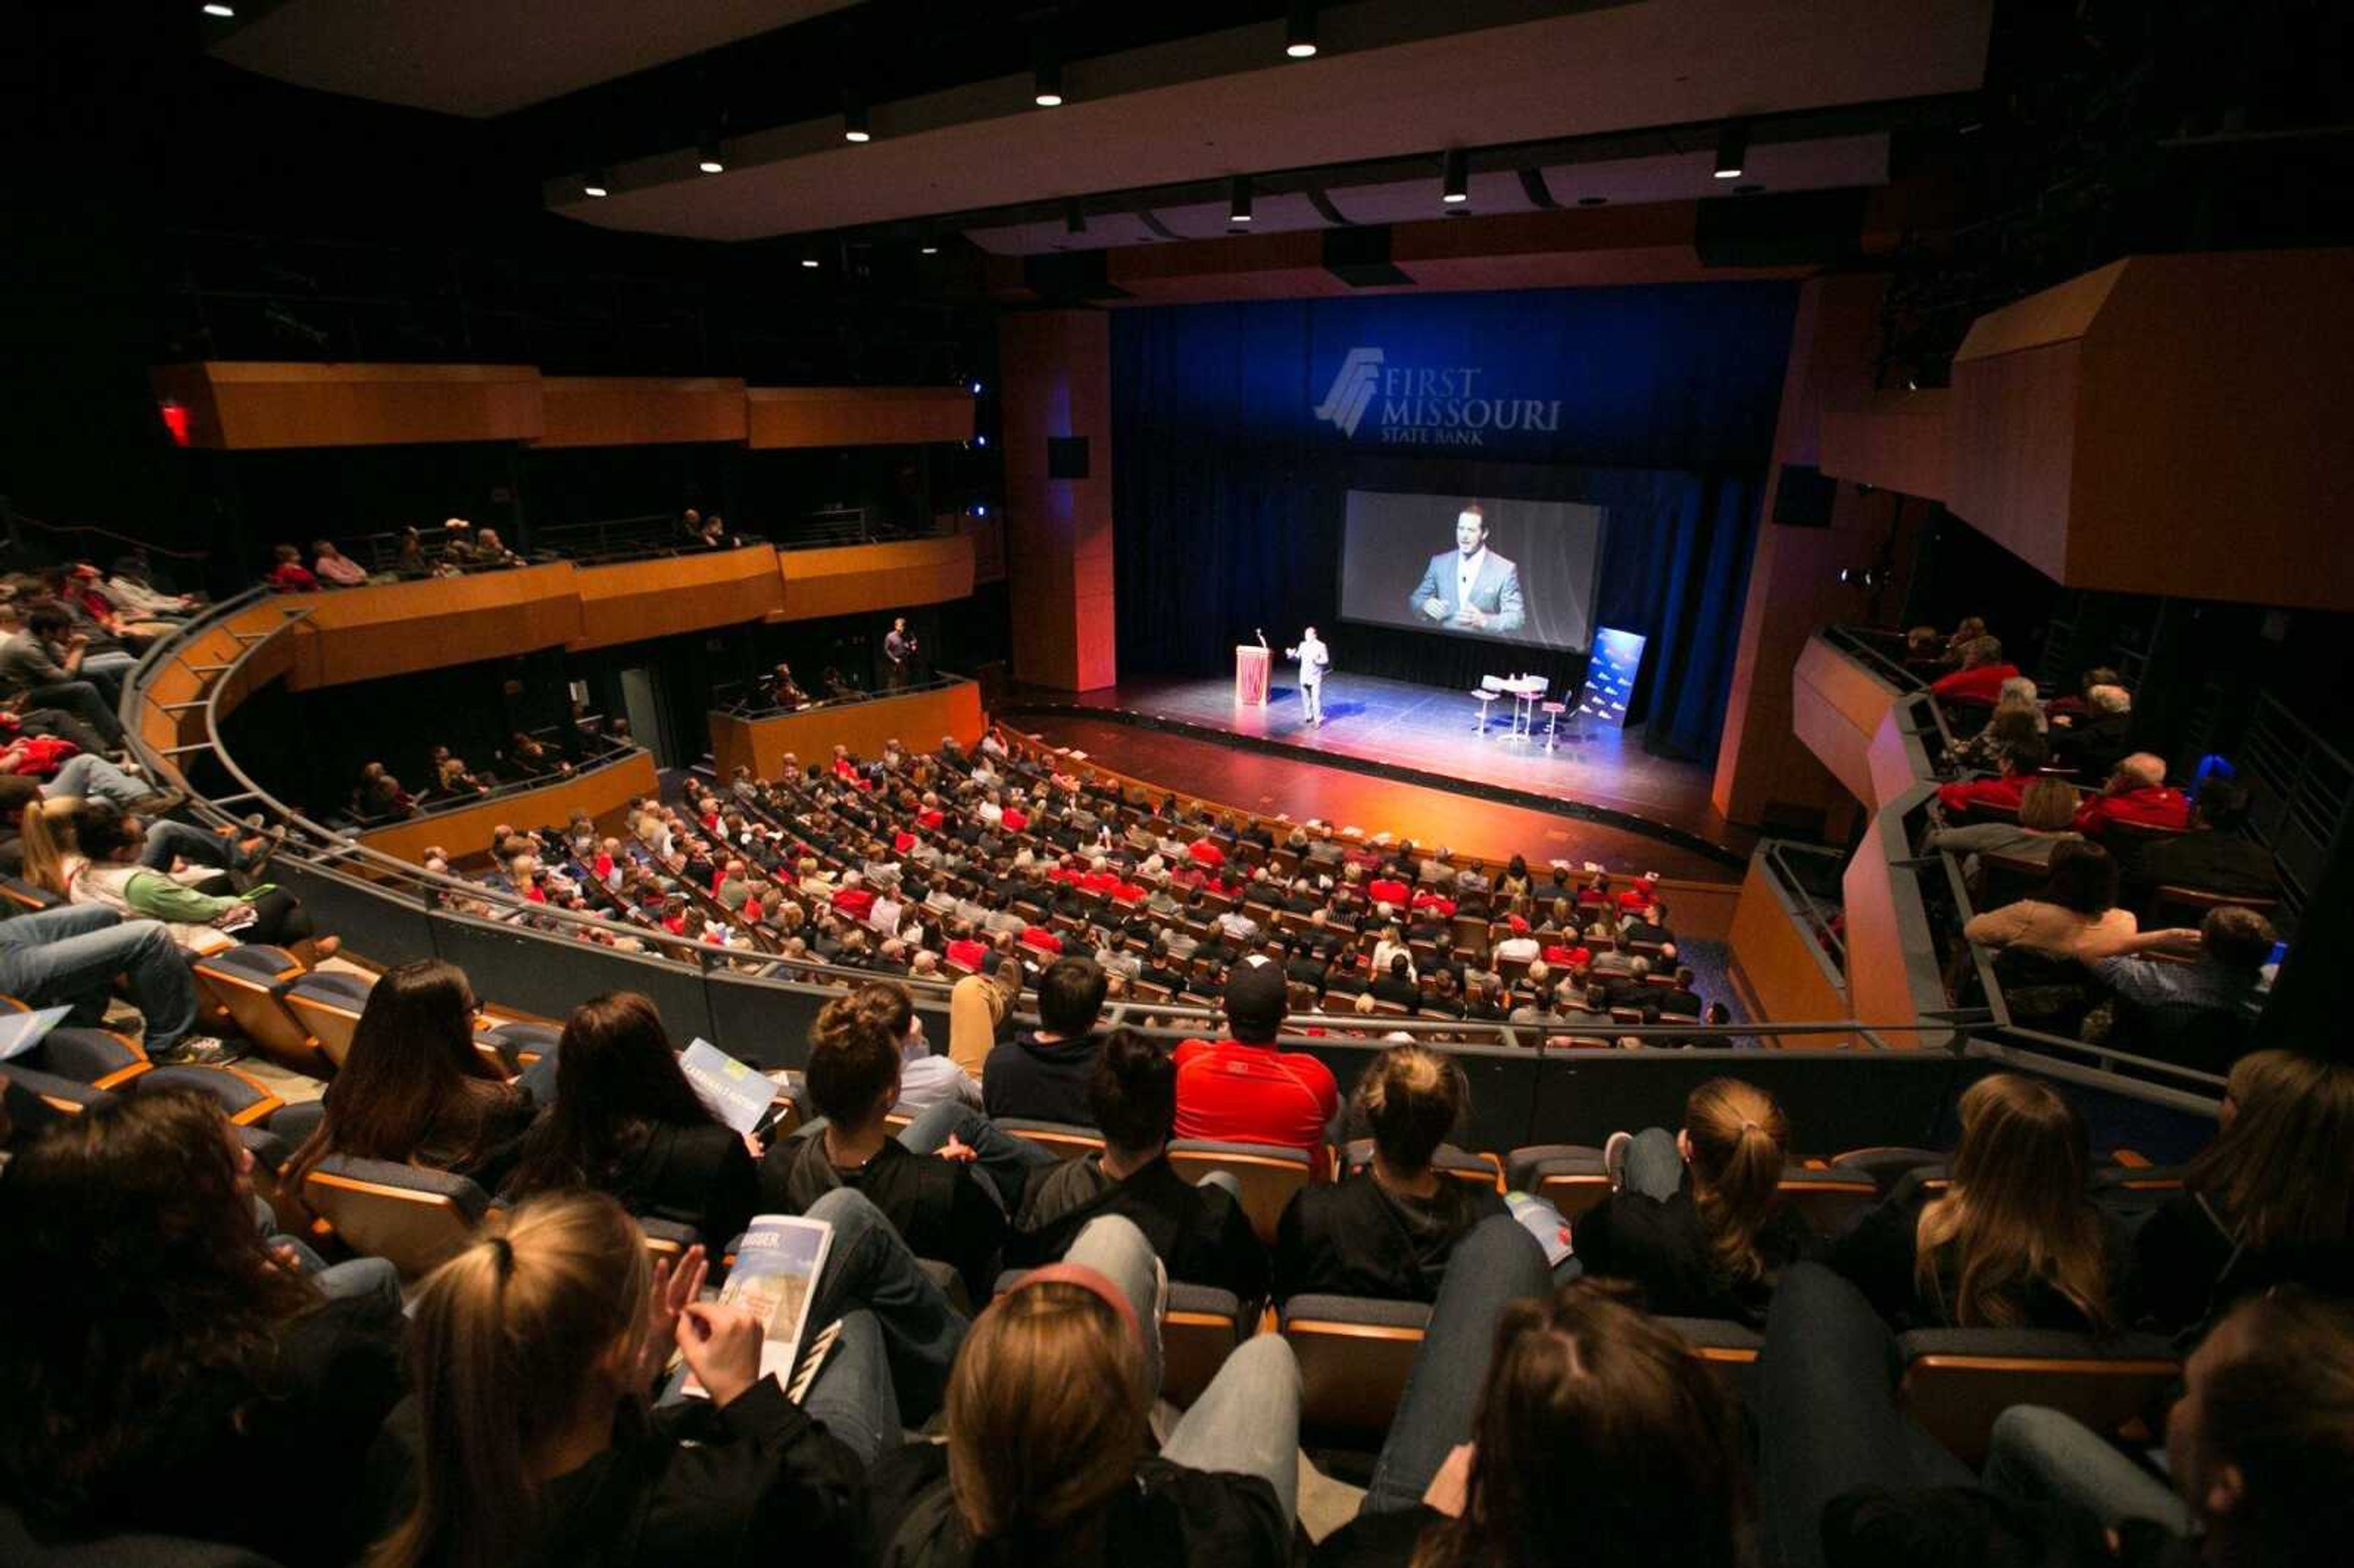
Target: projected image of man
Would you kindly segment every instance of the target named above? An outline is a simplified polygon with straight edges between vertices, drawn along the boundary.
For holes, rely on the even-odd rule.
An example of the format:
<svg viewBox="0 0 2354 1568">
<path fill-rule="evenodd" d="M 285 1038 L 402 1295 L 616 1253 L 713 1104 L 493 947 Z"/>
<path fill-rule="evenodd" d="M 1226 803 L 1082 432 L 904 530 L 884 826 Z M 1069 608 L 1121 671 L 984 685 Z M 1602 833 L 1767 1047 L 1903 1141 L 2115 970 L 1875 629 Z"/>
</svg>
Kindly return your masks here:
<svg viewBox="0 0 2354 1568">
<path fill-rule="evenodd" d="M 1419 585 L 1409 595 L 1409 609 L 1445 629 L 1505 634 L 1520 631 L 1525 621 L 1525 609 L 1516 565 L 1488 548 L 1488 525 L 1481 507 L 1472 503 L 1458 513 L 1455 549 L 1434 555 Z"/>
</svg>

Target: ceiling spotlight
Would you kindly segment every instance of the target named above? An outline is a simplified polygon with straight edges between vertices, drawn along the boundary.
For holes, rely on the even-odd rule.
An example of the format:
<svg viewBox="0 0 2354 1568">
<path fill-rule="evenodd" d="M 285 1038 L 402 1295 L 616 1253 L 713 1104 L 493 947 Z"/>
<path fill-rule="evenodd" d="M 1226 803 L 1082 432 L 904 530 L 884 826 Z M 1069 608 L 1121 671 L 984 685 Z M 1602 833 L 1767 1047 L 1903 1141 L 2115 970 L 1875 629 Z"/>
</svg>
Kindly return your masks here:
<svg viewBox="0 0 2354 1568">
<path fill-rule="evenodd" d="M 1236 176 L 1231 183 L 1229 217 L 1230 224 L 1246 224 L 1252 222 L 1254 194 L 1251 180 L 1246 176 Z"/>
<path fill-rule="evenodd" d="M 700 146 L 697 166 L 700 172 L 706 175 L 716 175 L 724 172 L 726 165 L 723 155 L 721 143 L 717 138 L 705 141 Z"/>
<path fill-rule="evenodd" d="M 1742 177 L 1748 140 L 1748 125 L 1744 120 L 1728 120 L 1720 126 L 1712 177 L 1721 180 L 1733 180 Z"/>
<path fill-rule="evenodd" d="M 862 96 L 854 93 L 845 93 L 843 112 L 843 138 L 851 143 L 864 143 L 872 139 L 867 107 Z"/>
<path fill-rule="evenodd" d="M 602 171 L 593 171 L 583 176 L 582 194 L 588 198 L 603 198 L 610 195 L 607 177 Z"/>
<path fill-rule="evenodd" d="M 1084 234 L 1087 230 L 1087 218 L 1079 201 L 1075 197 L 1066 200 L 1065 210 L 1065 226 L 1066 233 L 1073 236 Z"/>
<path fill-rule="evenodd" d="M 800 264 L 803 269 L 815 270 L 820 267 L 821 263 L 817 255 L 812 251 L 804 253 L 801 258 Z"/>
<path fill-rule="evenodd" d="M 1042 49 L 1038 57 L 1034 72 L 1034 102 L 1040 107 L 1057 107 L 1065 102 L 1061 62 L 1051 54 Z"/>
<path fill-rule="evenodd" d="M 1317 6 L 1313 0 L 1292 0 L 1287 16 L 1285 53 L 1290 58 L 1308 58 L 1317 55 L 1316 19 Z"/>
<path fill-rule="evenodd" d="M 984 388 L 983 383 L 978 379 L 970 382 L 969 390 L 971 395 L 977 397 L 982 395 Z"/>
<path fill-rule="evenodd" d="M 1461 147 L 1447 150 L 1444 157 L 1442 201 L 1451 205 L 1468 202 L 1468 154 Z"/>
<path fill-rule="evenodd" d="M 986 434 L 976 434 L 973 444 L 976 448 L 984 449 L 990 444 Z"/>
<path fill-rule="evenodd" d="M 216 0 L 200 6 L 202 14 L 207 16 L 222 19 L 232 19 L 236 14 L 233 5 Z"/>
<path fill-rule="evenodd" d="M 919 244 L 919 255 L 931 256 L 938 254 L 940 247 L 937 242 L 928 239 Z"/>
</svg>

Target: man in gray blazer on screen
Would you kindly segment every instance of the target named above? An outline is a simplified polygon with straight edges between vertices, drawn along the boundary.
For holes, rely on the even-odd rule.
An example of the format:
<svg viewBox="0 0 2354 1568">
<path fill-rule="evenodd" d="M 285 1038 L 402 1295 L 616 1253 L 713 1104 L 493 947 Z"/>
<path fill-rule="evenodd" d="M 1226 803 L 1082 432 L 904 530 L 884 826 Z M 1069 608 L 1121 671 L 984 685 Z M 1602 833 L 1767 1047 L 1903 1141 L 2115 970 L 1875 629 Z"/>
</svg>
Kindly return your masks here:
<svg viewBox="0 0 2354 1568">
<path fill-rule="evenodd" d="M 1475 503 L 1465 505 L 1456 523 L 1457 549 L 1434 555 L 1420 583 L 1408 597 L 1409 609 L 1447 630 L 1473 630 L 1499 634 L 1518 631 L 1524 623 L 1524 605 L 1514 563 L 1487 549 L 1488 527 L 1482 508 Z"/>
</svg>

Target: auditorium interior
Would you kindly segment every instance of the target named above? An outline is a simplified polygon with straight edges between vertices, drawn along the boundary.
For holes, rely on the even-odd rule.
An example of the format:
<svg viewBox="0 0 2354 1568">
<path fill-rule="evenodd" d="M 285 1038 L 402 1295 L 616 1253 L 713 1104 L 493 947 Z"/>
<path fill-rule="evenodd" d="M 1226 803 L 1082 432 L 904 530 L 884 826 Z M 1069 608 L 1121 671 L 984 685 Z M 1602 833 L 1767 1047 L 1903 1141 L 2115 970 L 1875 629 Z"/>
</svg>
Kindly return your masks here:
<svg viewBox="0 0 2354 1568">
<path fill-rule="evenodd" d="M 34 0 L 5 16 L 0 460 L 0 1563 L 249 1565 L 695 1563 L 1460 1564 L 2304 1563 L 2354 1531 L 2354 1033 L 2326 973 L 2354 947 L 2354 10 L 2318 0 Z"/>
</svg>

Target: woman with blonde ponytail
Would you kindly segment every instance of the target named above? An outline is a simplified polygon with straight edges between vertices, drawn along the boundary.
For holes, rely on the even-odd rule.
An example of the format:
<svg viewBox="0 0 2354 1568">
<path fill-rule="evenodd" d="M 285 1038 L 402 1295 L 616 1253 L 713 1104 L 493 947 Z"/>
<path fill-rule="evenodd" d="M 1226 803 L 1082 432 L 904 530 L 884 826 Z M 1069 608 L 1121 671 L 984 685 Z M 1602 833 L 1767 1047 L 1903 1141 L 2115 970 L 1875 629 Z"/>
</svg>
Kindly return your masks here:
<svg viewBox="0 0 2354 1568">
<path fill-rule="evenodd" d="M 1797 1213 L 1776 1202 L 1789 1136 L 1782 1108 L 1763 1089 L 1725 1076 L 1705 1082 L 1690 1093 L 1681 1130 L 1672 1135 L 1656 1127 L 1638 1134 L 1614 1133 L 1605 1155 L 1616 1190 L 1575 1224 L 1575 1245 L 1588 1274 L 1628 1279 L 1641 1287 L 1651 1310 L 1666 1315 L 1732 1319 L 1761 1327 L 1780 1269 L 1816 1252 L 1819 1241 Z"/>
<path fill-rule="evenodd" d="M 746 1308 L 697 1299 L 706 1272 L 702 1248 L 691 1248 L 677 1266 L 649 1267 L 642 1233 L 614 1199 L 575 1192 L 524 1203 L 427 1279 L 418 1298 L 409 1339 L 416 1393 L 395 1410 L 370 1461 L 370 1493 L 385 1504 L 367 1568 L 504 1568 L 509 1564 L 696 1564 L 701 1568 L 773 1561 L 786 1541 L 810 1562 L 865 1562 L 869 1557 L 864 1467 L 858 1457 L 758 1372 L 763 1323 Z M 709 1394 L 648 1411 L 645 1399 L 674 1344 Z"/>
</svg>

